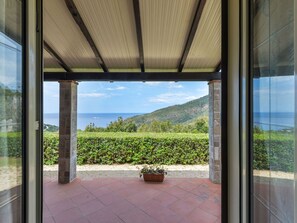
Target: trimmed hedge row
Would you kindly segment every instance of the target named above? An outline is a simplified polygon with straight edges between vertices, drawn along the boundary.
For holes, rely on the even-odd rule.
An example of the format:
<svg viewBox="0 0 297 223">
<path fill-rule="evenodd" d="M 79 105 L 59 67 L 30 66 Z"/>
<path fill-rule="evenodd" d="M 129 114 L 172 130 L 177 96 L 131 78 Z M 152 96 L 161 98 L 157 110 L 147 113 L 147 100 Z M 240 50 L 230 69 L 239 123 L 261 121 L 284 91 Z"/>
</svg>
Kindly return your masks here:
<svg viewBox="0 0 297 223">
<path fill-rule="evenodd" d="M 206 164 L 208 161 L 208 138 L 206 134 L 203 134 L 163 133 L 84 133 L 79 133 L 77 140 L 77 164 L 123 164 L 127 163 L 136 164 L 183 164 Z M 56 164 L 58 159 L 58 154 L 57 150 L 58 146 L 58 135 L 53 133 L 49 134 L 45 134 L 44 141 L 44 164 Z"/>
<path fill-rule="evenodd" d="M 295 140 L 293 134 L 279 133 L 267 133 L 263 132 L 254 136 L 254 142 L 253 140 L 254 148 L 254 164 L 253 162 L 254 169 L 261 170 L 283 171 L 286 172 L 294 172 L 294 160 Z"/>
<path fill-rule="evenodd" d="M 77 153 L 78 164 L 121 164 L 126 163 L 137 164 L 150 163 L 169 164 L 204 164 L 208 163 L 208 138 L 207 134 L 169 133 L 87 133 L 78 133 L 78 148 Z M 286 135 L 261 133 L 254 136 L 254 168 L 260 170 L 269 170 L 290 172 L 294 172 L 294 145 L 295 141 L 293 135 Z M 0 133 L 0 156 L 21 157 L 21 137 L 20 133 L 10 133 L 8 134 Z M 44 133 L 44 163 L 48 165 L 57 163 L 58 159 L 58 134 L 54 133 Z"/>
<path fill-rule="evenodd" d="M 11 157 L 21 157 L 22 151 L 22 136 L 20 132 L 11 132 L 9 133 L 0 133 L 0 157 L 6 156 Z"/>
</svg>

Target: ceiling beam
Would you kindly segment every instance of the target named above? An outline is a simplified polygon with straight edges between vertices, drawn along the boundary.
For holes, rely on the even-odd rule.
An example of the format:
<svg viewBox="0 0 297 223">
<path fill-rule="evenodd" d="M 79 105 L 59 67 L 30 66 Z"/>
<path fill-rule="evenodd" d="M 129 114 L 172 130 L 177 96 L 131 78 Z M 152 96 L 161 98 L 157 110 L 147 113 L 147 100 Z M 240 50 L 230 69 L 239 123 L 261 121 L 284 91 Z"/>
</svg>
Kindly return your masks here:
<svg viewBox="0 0 297 223">
<path fill-rule="evenodd" d="M 145 72 L 144 59 L 143 43 L 142 36 L 141 20 L 140 11 L 140 7 L 139 0 L 133 0 L 134 15 L 135 19 L 136 27 L 136 31 L 138 44 L 139 56 L 139 60 L 141 71 L 141 72 Z"/>
<path fill-rule="evenodd" d="M 44 48 L 58 63 L 66 72 L 72 72 L 72 70 L 63 60 L 50 46 L 45 40 L 44 43 Z"/>
<path fill-rule="evenodd" d="M 184 65 L 188 55 L 193 41 L 198 27 L 203 10 L 206 2 L 206 0 L 199 0 L 199 2 L 196 11 L 191 28 L 189 33 L 185 47 L 178 67 L 178 71 L 181 72 L 182 72 Z"/>
<path fill-rule="evenodd" d="M 215 72 L 219 72 L 221 69 L 221 61 L 220 61 L 215 70 Z"/>
<path fill-rule="evenodd" d="M 202 81 L 221 80 L 221 72 L 185 72 L 181 73 L 177 72 L 143 72 L 145 73 L 139 72 L 108 72 L 104 73 L 86 72 L 67 72 L 69 73 L 61 72 L 44 72 L 44 80 L 47 81 L 71 80 L 78 81 Z"/>
<path fill-rule="evenodd" d="M 74 0 L 65 0 L 65 2 L 73 18 L 79 27 L 81 31 L 85 37 L 90 46 L 92 50 L 95 55 L 97 63 L 100 65 L 104 72 L 108 72 L 108 69 L 103 60 L 99 51 L 96 46 L 88 30 L 79 13 L 73 1 Z"/>
</svg>

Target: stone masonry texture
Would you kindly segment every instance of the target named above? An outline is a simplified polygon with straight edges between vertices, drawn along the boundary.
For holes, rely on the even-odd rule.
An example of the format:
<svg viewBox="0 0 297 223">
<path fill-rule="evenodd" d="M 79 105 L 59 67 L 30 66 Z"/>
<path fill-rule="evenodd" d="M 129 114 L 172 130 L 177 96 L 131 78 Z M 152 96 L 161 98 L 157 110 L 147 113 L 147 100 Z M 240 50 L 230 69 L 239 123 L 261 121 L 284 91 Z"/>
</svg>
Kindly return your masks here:
<svg viewBox="0 0 297 223">
<path fill-rule="evenodd" d="M 58 175 L 58 182 L 62 184 L 68 183 L 72 181 L 76 178 L 76 172 L 77 150 L 77 82 L 73 81 L 60 81 L 60 103 L 59 126 L 59 157 L 58 164 L 59 162 Z"/>
<path fill-rule="evenodd" d="M 217 184 L 221 183 L 221 81 L 216 80 L 209 82 L 209 177 L 212 182 Z"/>
</svg>

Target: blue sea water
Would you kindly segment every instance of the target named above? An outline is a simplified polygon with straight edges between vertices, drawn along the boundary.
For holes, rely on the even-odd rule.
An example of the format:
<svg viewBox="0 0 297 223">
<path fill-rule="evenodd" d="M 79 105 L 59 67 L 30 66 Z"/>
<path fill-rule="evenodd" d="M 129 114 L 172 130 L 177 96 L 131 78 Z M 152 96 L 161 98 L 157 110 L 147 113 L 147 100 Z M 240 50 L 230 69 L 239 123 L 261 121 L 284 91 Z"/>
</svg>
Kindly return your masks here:
<svg viewBox="0 0 297 223">
<path fill-rule="evenodd" d="M 264 130 L 276 130 L 289 129 L 294 127 L 295 121 L 295 117 L 293 112 L 274 112 L 270 113 L 266 112 L 256 112 L 258 113 L 254 113 L 254 118 L 253 116 L 254 121 L 254 125 L 261 127 Z"/>
<path fill-rule="evenodd" d="M 267 113 L 264 112 L 260 113 L 254 113 L 254 124 L 260 127 L 264 130 L 277 130 L 286 129 L 294 127 L 294 122 L 295 120 L 294 113 Z M 140 115 L 140 113 L 78 113 L 78 129 L 84 130 L 87 125 L 91 123 L 95 123 L 95 126 L 102 127 L 106 127 L 109 123 L 118 119 L 119 116 L 125 119 L 136 115 Z M 44 116 L 44 123 L 59 126 L 59 113 L 45 113 Z"/>
<path fill-rule="evenodd" d="M 124 119 L 135 116 L 136 115 L 140 115 L 140 113 L 78 113 L 78 119 L 77 128 L 83 130 L 84 130 L 87 125 L 91 123 L 93 123 L 98 127 L 106 127 L 110 122 L 115 121 L 120 117 L 124 118 Z M 44 122 L 45 124 L 49 124 L 59 126 L 59 114 L 57 113 L 45 113 L 44 116 Z"/>
</svg>

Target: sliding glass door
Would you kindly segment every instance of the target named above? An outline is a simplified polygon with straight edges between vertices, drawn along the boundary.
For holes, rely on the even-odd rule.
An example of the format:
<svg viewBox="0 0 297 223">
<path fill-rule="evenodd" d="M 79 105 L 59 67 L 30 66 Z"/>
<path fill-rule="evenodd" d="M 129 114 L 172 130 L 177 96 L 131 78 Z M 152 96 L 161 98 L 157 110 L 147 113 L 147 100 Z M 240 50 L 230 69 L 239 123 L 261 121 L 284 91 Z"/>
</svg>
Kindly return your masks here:
<svg viewBox="0 0 297 223">
<path fill-rule="evenodd" d="M 0 0 L 0 223 L 23 223 L 23 185 L 24 171 L 23 167 L 24 147 L 24 134 L 23 130 L 24 124 L 23 113 L 24 115 L 23 105 L 24 93 L 23 74 L 23 27 L 23 2 L 19 0 Z"/>
<path fill-rule="evenodd" d="M 295 101 L 296 90 L 294 72 L 294 44 L 295 46 L 294 35 L 296 25 L 294 21 L 294 0 L 253 0 L 252 5 L 253 15 L 251 21 L 252 32 L 253 32 L 250 51 L 251 55 L 251 68 L 253 76 L 253 123 L 252 162 L 252 203 L 252 218 L 254 223 L 277 222 L 296 222 L 294 215 L 296 206 L 295 199 L 295 191 L 294 173 L 296 166 L 295 143 L 295 120 L 296 116 Z"/>
</svg>

